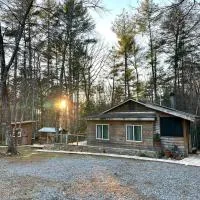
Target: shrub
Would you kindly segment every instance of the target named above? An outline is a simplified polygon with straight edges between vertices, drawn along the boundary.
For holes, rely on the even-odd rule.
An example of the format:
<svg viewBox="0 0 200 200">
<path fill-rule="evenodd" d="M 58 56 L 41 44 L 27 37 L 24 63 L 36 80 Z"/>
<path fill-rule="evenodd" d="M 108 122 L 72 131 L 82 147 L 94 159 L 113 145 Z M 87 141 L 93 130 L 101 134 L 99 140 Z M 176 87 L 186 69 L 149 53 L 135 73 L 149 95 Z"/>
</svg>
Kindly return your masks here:
<svg viewBox="0 0 200 200">
<path fill-rule="evenodd" d="M 154 134 L 153 137 L 153 141 L 156 142 L 160 142 L 160 134 Z"/>
</svg>

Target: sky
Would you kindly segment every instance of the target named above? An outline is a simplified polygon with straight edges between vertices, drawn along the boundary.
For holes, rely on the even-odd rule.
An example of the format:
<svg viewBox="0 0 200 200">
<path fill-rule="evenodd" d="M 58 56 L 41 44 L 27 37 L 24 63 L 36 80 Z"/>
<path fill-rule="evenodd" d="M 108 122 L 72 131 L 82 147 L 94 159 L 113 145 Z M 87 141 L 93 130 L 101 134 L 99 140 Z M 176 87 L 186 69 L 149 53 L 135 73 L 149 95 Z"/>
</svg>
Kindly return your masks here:
<svg viewBox="0 0 200 200">
<path fill-rule="evenodd" d="M 124 8 L 127 9 L 133 8 L 137 8 L 139 5 L 140 0 L 102 0 L 102 4 L 105 8 L 108 11 L 102 12 L 92 12 L 92 17 L 94 18 L 96 25 L 96 31 L 103 41 L 110 46 L 114 46 L 117 42 L 117 40 L 116 36 L 112 31 L 112 23 L 115 19 L 117 15 L 121 14 Z M 154 0 L 155 4 L 156 3 L 162 2 L 162 0 Z"/>
<path fill-rule="evenodd" d="M 130 8 L 130 5 L 135 7 L 136 6 L 138 5 L 138 1 L 136 0 L 103 0 L 101 4 L 105 7 L 106 11 L 92 12 L 92 15 L 95 21 L 96 25 L 96 31 L 104 41 L 110 45 L 114 45 L 117 41 L 116 35 L 112 32 L 111 27 L 112 29 L 112 23 L 115 19 L 117 15 L 118 15 L 122 12 L 123 8 L 127 8 L 126 9 Z"/>
<path fill-rule="evenodd" d="M 114 32 L 112 32 L 112 23 L 115 19 L 117 15 L 121 14 L 123 10 L 124 9 L 128 10 L 132 8 L 134 13 L 134 8 L 138 8 L 140 4 L 141 0 L 102 0 L 102 3 L 104 7 L 107 11 L 103 12 L 100 12 L 92 11 L 92 16 L 95 21 L 96 27 L 96 31 L 99 36 L 105 44 L 106 45 L 107 45 L 109 49 L 113 46 L 117 45 L 117 38 Z M 139 77 L 143 79 L 144 81 L 148 77 L 144 74 L 147 74 L 146 68 L 141 68 L 139 73 L 143 75 Z M 164 2 L 161 0 L 154 0 L 155 3 L 159 3 L 161 5 L 165 5 L 168 1 L 168 4 L 170 0 L 165 0 Z M 144 37 L 143 37 L 139 39 L 140 43 L 144 44 L 147 43 L 147 42 Z"/>
<path fill-rule="evenodd" d="M 103 4 L 106 9 L 106 11 L 105 12 L 97 13 L 93 14 L 95 15 L 96 27 L 96 31 L 101 35 L 102 39 L 104 39 L 106 43 L 108 43 L 111 45 L 115 43 L 116 43 L 117 39 L 115 34 L 113 33 L 111 29 L 112 27 L 112 23 L 115 19 L 117 15 L 118 15 L 122 12 L 123 8 L 130 8 L 130 6 L 136 6 L 138 5 L 137 0 L 103 0 Z"/>
</svg>

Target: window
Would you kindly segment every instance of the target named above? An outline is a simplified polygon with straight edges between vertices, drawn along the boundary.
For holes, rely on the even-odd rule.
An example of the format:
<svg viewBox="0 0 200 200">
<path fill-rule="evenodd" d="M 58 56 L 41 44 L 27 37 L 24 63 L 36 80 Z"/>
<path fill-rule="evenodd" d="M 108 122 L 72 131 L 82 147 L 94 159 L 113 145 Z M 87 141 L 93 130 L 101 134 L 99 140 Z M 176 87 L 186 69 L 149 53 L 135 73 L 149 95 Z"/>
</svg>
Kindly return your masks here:
<svg viewBox="0 0 200 200">
<path fill-rule="evenodd" d="M 16 128 L 17 136 L 17 137 L 21 137 L 21 135 L 22 129 L 20 128 Z M 14 127 L 13 130 L 13 137 L 15 137 L 15 131 L 14 133 L 15 129 Z"/>
<path fill-rule="evenodd" d="M 126 140 L 128 141 L 132 141 L 141 142 L 142 140 L 142 126 L 140 125 L 127 125 L 126 128 Z"/>
<path fill-rule="evenodd" d="M 98 124 L 100 125 L 96 125 L 96 139 L 107 140 L 109 140 L 109 129 L 107 124 Z"/>
</svg>

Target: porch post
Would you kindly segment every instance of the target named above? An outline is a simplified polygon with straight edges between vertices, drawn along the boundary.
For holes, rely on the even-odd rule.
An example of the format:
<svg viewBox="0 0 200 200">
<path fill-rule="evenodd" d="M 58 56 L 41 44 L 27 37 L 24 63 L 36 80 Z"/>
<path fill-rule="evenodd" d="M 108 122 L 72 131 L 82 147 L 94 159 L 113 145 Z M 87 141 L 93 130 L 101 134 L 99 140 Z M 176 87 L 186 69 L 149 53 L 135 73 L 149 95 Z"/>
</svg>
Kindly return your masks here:
<svg viewBox="0 0 200 200">
<path fill-rule="evenodd" d="M 187 122 L 184 118 L 183 123 L 183 130 L 184 142 L 184 146 L 185 156 L 188 156 L 189 140 L 189 136 L 188 138 L 189 134 L 188 136 L 187 126 Z"/>
</svg>

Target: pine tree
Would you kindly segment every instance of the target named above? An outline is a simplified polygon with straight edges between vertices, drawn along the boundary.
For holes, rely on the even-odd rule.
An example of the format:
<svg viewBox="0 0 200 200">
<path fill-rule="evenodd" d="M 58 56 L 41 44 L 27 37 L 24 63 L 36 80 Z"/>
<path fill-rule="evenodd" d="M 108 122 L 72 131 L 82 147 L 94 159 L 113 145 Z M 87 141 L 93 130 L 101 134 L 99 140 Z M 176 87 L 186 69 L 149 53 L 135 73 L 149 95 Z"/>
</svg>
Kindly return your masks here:
<svg viewBox="0 0 200 200">
<path fill-rule="evenodd" d="M 118 51 L 121 56 L 123 57 L 124 61 L 124 83 L 125 99 L 127 98 L 131 98 L 130 77 L 130 69 L 128 68 L 129 64 L 129 61 L 128 61 L 132 53 L 133 49 L 133 39 L 135 36 L 136 32 L 136 28 L 132 18 L 128 13 L 124 10 L 121 15 L 118 16 L 114 22 L 112 28 L 115 33 L 116 33 L 118 40 L 119 47 Z"/>
</svg>

